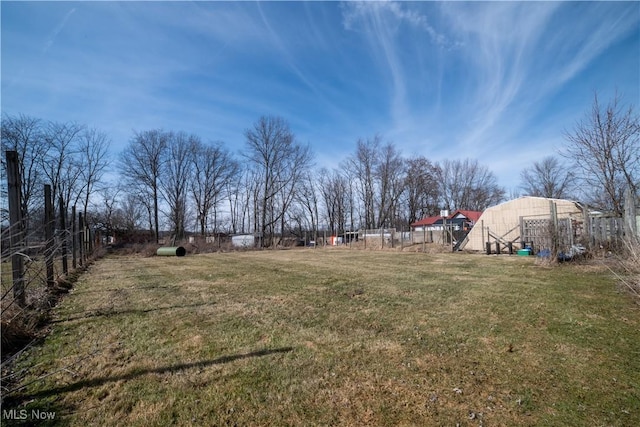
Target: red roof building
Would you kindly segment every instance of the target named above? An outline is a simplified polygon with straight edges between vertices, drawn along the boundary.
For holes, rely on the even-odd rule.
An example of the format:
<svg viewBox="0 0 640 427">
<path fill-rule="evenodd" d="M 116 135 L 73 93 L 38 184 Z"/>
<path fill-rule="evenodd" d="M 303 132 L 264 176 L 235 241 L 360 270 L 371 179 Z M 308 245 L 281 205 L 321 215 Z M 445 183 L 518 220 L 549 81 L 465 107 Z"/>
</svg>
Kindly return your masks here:
<svg viewBox="0 0 640 427">
<path fill-rule="evenodd" d="M 483 212 L 477 211 L 462 210 L 458 210 L 449 216 L 449 219 L 464 218 L 465 218 L 469 221 L 474 223 L 475 224 L 479 219 Z"/>
<path fill-rule="evenodd" d="M 448 220 L 459 220 L 456 222 L 465 222 L 472 226 L 476 223 L 482 214 L 482 212 L 477 211 L 461 210 L 457 210 L 447 217 L 445 218 Z M 429 228 L 431 226 L 442 225 L 442 217 L 438 216 L 431 216 L 419 220 L 411 224 L 411 228 L 412 227 L 416 228 L 423 227 Z"/>
<path fill-rule="evenodd" d="M 430 216 L 432 217 L 427 217 L 419 220 L 411 224 L 411 227 L 420 227 L 432 225 L 436 222 L 442 218 L 438 216 Z"/>
</svg>

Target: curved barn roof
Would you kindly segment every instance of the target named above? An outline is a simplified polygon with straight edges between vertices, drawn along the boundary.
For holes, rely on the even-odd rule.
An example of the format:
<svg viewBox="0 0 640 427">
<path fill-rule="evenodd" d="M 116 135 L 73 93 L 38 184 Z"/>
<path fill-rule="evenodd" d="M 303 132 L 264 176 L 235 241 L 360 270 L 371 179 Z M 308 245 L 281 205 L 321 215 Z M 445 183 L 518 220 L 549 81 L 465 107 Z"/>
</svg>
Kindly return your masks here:
<svg viewBox="0 0 640 427">
<path fill-rule="evenodd" d="M 483 251 L 489 231 L 494 236 L 498 236 L 505 241 L 518 241 L 520 232 L 520 218 L 526 218 L 530 219 L 537 218 L 550 218 L 550 202 L 555 203 L 559 218 L 574 217 L 582 217 L 582 210 L 580 205 L 574 201 L 563 199 L 555 199 L 540 197 L 524 196 L 491 207 L 485 210 L 478 219 L 460 248 L 470 250 Z"/>
</svg>

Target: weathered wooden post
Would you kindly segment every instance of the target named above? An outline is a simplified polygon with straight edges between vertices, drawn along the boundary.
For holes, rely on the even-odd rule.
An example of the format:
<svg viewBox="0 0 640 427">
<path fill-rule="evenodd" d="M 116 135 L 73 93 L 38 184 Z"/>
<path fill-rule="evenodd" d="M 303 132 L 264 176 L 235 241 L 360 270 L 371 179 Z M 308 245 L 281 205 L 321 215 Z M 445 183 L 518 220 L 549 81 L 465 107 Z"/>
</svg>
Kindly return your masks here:
<svg viewBox="0 0 640 427">
<path fill-rule="evenodd" d="M 72 254 L 72 268 L 75 269 L 77 268 L 77 232 L 76 211 L 76 207 L 75 204 L 72 208 L 72 221 L 71 232 Z"/>
<path fill-rule="evenodd" d="M 630 186 L 626 189 L 625 195 L 624 224 L 623 228 L 627 236 L 628 241 L 631 242 L 637 241 L 640 236 L 638 233 L 636 215 L 636 204 L 637 202 L 634 194 Z"/>
<path fill-rule="evenodd" d="M 14 299 L 20 308 L 26 306 L 26 300 L 24 290 L 24 264 L 22 256 L 19 252 L 24 245 L 24 235 L 21 202 L 21 179 L 19 169 L 19 163 L 17 151 L 6 151 L 8 191 L 8 202 L 10 221 L 10 239 L 12 266 L 13 291 Z"/>
<path fill-rule="evenodd" d="M 588 207 L 587 205 L 582 205 L 583 225 L 583 241 L 587 248 L 587 250 L 591 250 L 592 246 L 592 231 L 591 218 Z"/>
<path fill-rule="evenodd" d="M 46 281 L 49 288 L 51 288 L 55 285 L 54 278 L 54 229 L 53 206 L 51 194 L 51 186 L 47 184 L 44 185 L 45 209 L 45 218 L 44 220 L 46 245 L 45 246 Z"/>
<path fill-rule="evenodd" d="M 95 235 L 94 231 L 88 226 L 86 215 L 85 217 L 85 225 L 87 232 L 87 237 L 88 235 L 87 242 L 88 249 L 87 252 L 87 258 L 89 258 L 92 254 L 93 256 Z"/>
<path fill-rule="evenodd" d="M 550 235 L 551 233 L 551 255 L 553 260 L 557 259 L 559 251 L 559 232 L 558 227 L 557 206 L 553 201 L 549 201 L 550 205 L 551 227 Z"/>
<path fill-rule="evenodd" d="M 390 233 L 391 237 L 391 248 L 395 248 L 394 240 L 395 238 L 396 230 L 397 229 L 393 228 Z"/>
<path fill-rule="evenodd" d="M 83 267 L 84 261 L 84 224 L 82 212 L 79 212 L 78 215 L 78 238 L 79 260 L 79 265 Z"/>
<path fill-rule="evenodd" d="M 59 199 L 60 222 L 61 242 L 61 250 L 62 262 L 63 274 L 66 275 L 68 274 L 67 245 L 67 240 L 66 217 L 66 212 L 64 206 L 64 201 L 61 195 Z"/>
</svg>

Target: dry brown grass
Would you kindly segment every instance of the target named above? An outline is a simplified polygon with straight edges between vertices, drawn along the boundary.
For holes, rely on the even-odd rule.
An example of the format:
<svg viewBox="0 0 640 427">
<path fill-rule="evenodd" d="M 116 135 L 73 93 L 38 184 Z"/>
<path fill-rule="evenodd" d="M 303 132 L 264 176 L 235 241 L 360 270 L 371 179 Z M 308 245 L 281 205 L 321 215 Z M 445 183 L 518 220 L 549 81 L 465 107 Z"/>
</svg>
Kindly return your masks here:
<svg viewBox="0 0 640 427">
<path fill-rule="evenodd" d="M 95 264 L 57 311 L 54 330 L 42 347 L 22 357 L 15 369 L 27 369 L 22 388 L 12 394 L 12 407 L 55 411 L 60 422 L 69 425 L 581 425 L 634 425 L 640 423 L 640 313 L 625 295 L 616 292 L 614 280 L 606 270 L 587 270 L 569 265 L 544 269 L 525 257 L 302 249 L 298 250 L 206 254 L 181 258 L 110 257 Z"/>
</svg>

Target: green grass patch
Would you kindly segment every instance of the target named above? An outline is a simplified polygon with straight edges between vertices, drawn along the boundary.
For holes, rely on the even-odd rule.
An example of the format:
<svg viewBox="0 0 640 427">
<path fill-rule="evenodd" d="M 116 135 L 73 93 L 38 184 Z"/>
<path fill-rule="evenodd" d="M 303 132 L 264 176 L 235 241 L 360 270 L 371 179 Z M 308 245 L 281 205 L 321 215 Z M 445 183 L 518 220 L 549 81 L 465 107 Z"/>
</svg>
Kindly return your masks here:
<svg viewBox="0 0 640 427">
<path fill-rule="evenodd" d="M 53 330 L 42 346 L 32 349 L 19 360 L 15 369 L 25 369 L 24 388 L 5 402 L 18 410 L 36 408 L 54 411 L 59 425 L 457 425 L 640 425 L 640 311 L 637 304 L 618 290 L 608 272 L 594 267 L 567 265 L 547 269 L 524 257 L 303 249 L 299 250 L 209 254 L 174 258 L 131 258 L 112 256 L 97 262 L 56 309 Z"/>
</svg>

